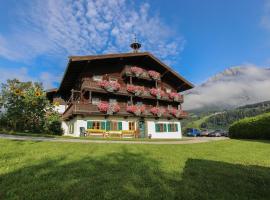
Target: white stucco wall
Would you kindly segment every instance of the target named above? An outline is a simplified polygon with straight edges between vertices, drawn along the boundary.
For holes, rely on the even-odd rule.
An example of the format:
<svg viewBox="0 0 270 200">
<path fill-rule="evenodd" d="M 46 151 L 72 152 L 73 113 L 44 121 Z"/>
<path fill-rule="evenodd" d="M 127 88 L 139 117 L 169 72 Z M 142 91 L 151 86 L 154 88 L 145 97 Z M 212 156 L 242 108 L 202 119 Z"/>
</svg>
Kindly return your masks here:
<svg viewBox="0 0 270 200">
<path fill-rule="evenodd" d="M 181 123 L 179 121 L 175 121 L 169 120 L 171 121 L 165 120 L 148 120 L 146 121 L 147 127 L 147 133 L 152 135 L 152 138 L 156 138 L 173 139 L 177 139 L 182 138 Z M 178 132 L 156 132 L 155 128 L 155 124 L 158 123 L 163 123 L 167 124 L 167 128 L 169 123 L 174 123 L 178 125 Z"/>
<path fill-rule="evenodd" d="M 181 125 L 180 121 L 175 120 L 162 120 L 148 119 L 146 120 L 145 121 L 145 130 L 148 135 L 151 134 L 152 138 L 156 138 L 173 139 L 182 138 Z M 106 120 L 115 121 L 122 121 L 122 130 L 128 130 L 128 125 L 129 121 L 138 121 L 138 118 L 132 118 L 130 117 L 125 119 L 125 118 L 114 116 L 110 116 L 106 118 L 102 116 L 95 116 L 91 117 L 76 117 L 73 119 L 67 122 L 62 122 L 62 127 L 64 131 L 64 135 L 66 135 L 78 137 L 80 136 L 80 127 L 85 127 L 83 128 L 87 129 L 87 121 L 108 121 Z M 174 123 L 178 125 L 178 131 L 176 132 L 156 132 L 155 129 L 155 124 L 158 123 L 164 123 L 168 124 L 170 123 Z M 73 123 L 74 125 L 74 130 L 73 134 L 69 134 L 69 125 Z M 135 129 L 137 129 L 137 123 L 135 123 Z"/>
<path fill-rule="evenodd" d="M 62 114 L 63 114 L 66 109 L 66 106 L 64 105 L 60 105 L 58 106 L 54 106 L 54 110 L 59 113 Z"/>
</svg>

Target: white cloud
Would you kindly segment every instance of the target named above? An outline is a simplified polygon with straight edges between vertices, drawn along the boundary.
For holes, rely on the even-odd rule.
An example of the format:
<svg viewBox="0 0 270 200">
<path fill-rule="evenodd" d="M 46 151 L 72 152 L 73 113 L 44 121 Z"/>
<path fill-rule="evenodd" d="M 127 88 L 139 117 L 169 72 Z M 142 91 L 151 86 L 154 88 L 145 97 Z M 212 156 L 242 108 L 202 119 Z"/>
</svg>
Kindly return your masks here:
<svg viewBox="0 0 270 200">
<path fill-rule="evenodd" d="M 258 67 L 254 65 L 248 65 L 244 66 L 240 66 L 228 69 L 221 73 L 211 78 L 205 83 L 187 92 L 185 99 L 184 108 L 189 110 L 194 109 L 208 108 L 209 109 L 223 108 L 227 108 L 239 106 L 263 101 L 270 100 L 270 69 Z"/>
<path fill-rule="evenodd" d="M 6 82 L 7 79 L 15 79 L 15 78 L 21 81 L 25 81 L 42 82 L 45 89 L 53 88 L 56 81 L 59 81 L 60 77 L 58 76 L 56 76 L 48 72 L 42 72 L 36 76 L 34 76 L 30 75 L 28 70 L 26 67 L 23 67 L 19 68 L 0 68 L 0 75 L 1 73 L 0 79 L 0 83 L 2 83 Z"/>
<path fill-rule="evenodd" d="M 175 34 L 172 30 L 173 28 L 167 26 L 156 13 L 155 15 L 150 14 L 150 5 L 146 3 L 139 4 L 133 0 L 84 0 L 80 1 L 70 0 L 52 0 L 42 1 L 34 0 L 24 6 L 19 13 L 20 24 L 19 28 L 14 28 L 12 33 L 8 36 L 0 36 L 0 55 L 9 59 L 31 59 L 43 54 L 55 55 L 86 54 L 93 54 L 130 51 L 129 46 L 135 32 L 142 45 L 144 50 L 150 51 L 165 61 L 172 62 L 179 58 L 179 53 L 183 50 L 184 41 L 182 37 Z"/>
<path fill-rule="evenodd" d="M 265 28 L 269 30 L 270 30 L 270 0 L 265 0 L 264 11 L 261 21 L 261 25 Z"/>
</svg>

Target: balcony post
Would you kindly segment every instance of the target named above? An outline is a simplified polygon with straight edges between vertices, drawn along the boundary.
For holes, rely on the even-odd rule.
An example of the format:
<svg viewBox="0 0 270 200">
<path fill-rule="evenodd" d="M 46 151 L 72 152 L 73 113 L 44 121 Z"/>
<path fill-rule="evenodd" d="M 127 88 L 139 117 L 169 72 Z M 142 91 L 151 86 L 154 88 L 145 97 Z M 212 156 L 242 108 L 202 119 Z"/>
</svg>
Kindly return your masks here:
<svg viewBox="0 0 270 200">
<path fill-rule="evenodd" d="M 92 103 L 92 91 L 89 91 L 89 103 Z"/>
<path fill-rule="evenodd" d="M 71 92 L 71 102 L 75 101 L 74 100 L 74 89 L 72 89 Z"/>
</svg>

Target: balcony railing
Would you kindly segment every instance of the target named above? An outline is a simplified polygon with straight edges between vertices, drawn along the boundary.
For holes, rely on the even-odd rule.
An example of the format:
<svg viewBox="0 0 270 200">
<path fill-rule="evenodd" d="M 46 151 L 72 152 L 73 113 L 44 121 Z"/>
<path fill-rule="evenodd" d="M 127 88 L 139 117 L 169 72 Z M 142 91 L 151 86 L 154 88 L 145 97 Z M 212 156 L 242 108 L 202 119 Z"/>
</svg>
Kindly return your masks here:
<svg viewBox="0 0 270 200">
<path fill-rule="evenodd" d="M 97 105 L 96 105 L 89 103 L 73 102 L 73 103 L 69 105 L 69 106 L 63 114 L 63 118 L 66 119 L 70 117 L 72 117 L 72 115 L 107 115 L 109 114 L 100 111 Z M 165 112 L 160 116 L 159 117 L 164 118 L 183 118 L 187 117 L 187 113 L 181 110 L 173 109 L 179 111 L 179 113 L 177 117 L 169 112 L 168 108 L 162 107 L 157 107 L 163 109 L 164 109 Z M 118 104 L 120 108 L 119 112 L 113 114 L 113 115 L 120 116 L 135 116 L 134 113 L 128 112 L 127 111 L 127 103 L 118 103 Z M 157 115 L 153 114 L 151 111 L 152 107 L 153 109 L 154 107 L 150 105 L 143 105 L 145 110 L 144 112 L 139 115 L 142 117 L 158 117 Z"/>
<path fill-rule="evenodd" d="M 103 93 L 108 93 L 108 91 L 107 91 L 100 86 L 97 81 L 93 81 L 89 80 L 88 81 L 84 81 L 82 84 L 82 89 L 88 89 L 92 91 Z M 120 89 L 112 93 L 119 95 L 128 96 L 134 95 L 132 93 L 127 91 L 127 86 L 129 85 L 123 84 L 125 85 L 121 85 Z M 164 90 L 162 97 L 158 100 L 173 102 L 173 101 L 181 103 L 183 102 L 183 96 L 181 95 L 177 101 L 170 98 L 169 93 L 166 93 Z M 150 91 L 151 89 L 152 88 L 144 87 L 144 91 L 143 93 L 139 95 L 139 97 L 149 99 L 159 99 L 151 94 Z"/>
</svg>

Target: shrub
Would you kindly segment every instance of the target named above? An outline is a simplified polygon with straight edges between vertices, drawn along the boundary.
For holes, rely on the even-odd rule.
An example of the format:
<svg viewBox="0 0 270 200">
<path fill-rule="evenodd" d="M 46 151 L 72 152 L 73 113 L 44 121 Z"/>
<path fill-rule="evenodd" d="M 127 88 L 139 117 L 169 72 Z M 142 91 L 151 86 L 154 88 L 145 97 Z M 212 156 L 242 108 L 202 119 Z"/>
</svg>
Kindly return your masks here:
<svg viewBox="0 0 270 200">
<path fill-rule="evenodd" d="M 270 139 L 270 113 L 264 113 L 266 114 L 259 115 L 255 117 L 253 117 L 245 118 L 234 123 L 230 126 L 229 131 L 229 135 L 231 138 L 248 139 Z"/>
<path fill-rule="evenodd" d="M 63 131 L 61 125 L 61 118 L 59 114 L 55 112 L 51 112 L 53 113 L 49 113 L 46 118 L 46 123 L 45 121 L 44 129 L 47 133 L 57 135 L 62 135 L 63 133 Z"/>
</svg>

